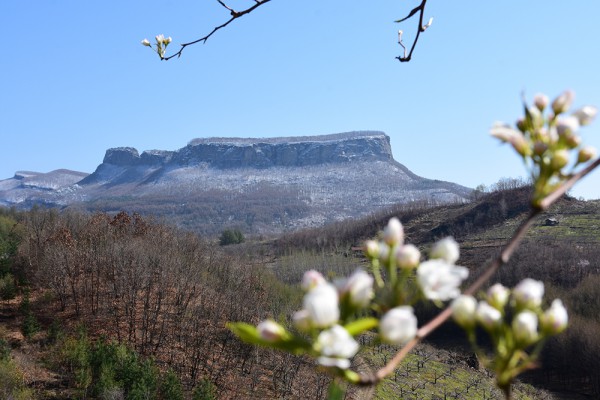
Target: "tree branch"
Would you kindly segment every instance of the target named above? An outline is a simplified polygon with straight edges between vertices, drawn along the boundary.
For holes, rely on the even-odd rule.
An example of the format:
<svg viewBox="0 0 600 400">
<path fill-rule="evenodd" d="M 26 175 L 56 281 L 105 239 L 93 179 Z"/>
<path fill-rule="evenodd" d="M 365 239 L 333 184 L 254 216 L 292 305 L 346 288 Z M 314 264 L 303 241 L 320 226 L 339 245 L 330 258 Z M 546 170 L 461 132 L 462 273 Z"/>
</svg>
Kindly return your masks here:
<svg viewBox="0 0 600 400">
<path fill-rule="evenodd" d="M 512 237 L 505 246 L 498 257 L 491 262 L 485 271 L 464 293 L 472 295 L 480 289 L 498 270 L 502 266 L 508 262 L 521 242 L 534 221 L 535 217 L 545 211 L 559 199 L 580 180 L 591 172 L 600 165 L 600 157 L 595 161 L 560 185 L 556 190 L 543 199 L 538 207 L 533 207 L 530 213 L 526 219 L 517 229 Z M 449 306 L 429 322 L 418 330 L 416 336 L 403 347 L 389 362 L 389 363 L 377 371 L 375 375 L 367 376 L 361 376 L 360 385 L 372 385 L 377 383 L 392 373 L 395 369 L 406 356 L 417 344 L 451 317 L 452 313 L 451 307 Z"/>
<path fill-rule="evenodd" d="M 179 58 L 185 48 L 191 45 L 201 42 L 205 43 L 211 36 L 221 29 L 229 25 L 230 23 L 239 18 L 254 11 L 255 9 L 271 1 L 272 0 L 254 0 L 255 4 L 247 9 L 240 11 L 236 11 L 232 8 L 228 6 L 221 0 L 217 0 L 218 3 L 225 8 L 230 12 L 231 18 L 224 23 L 218 26 L 214 27 L 212 31 L 203 37 L 190 42 L 181 44 L 179 51 L 167 57 L 161 59 L 167 61 L 175 57 Z"/>
<path fill-rule="evenodd" d="M 418 24 L 417 32 L 412 45 L 410 51 L 407 56 L 406 52 L 406 48 L 402 41 L 402 31 L 399 31 L 399 36 L 398 41 L 400 45 L 404 50 L 404 55 L 396 57 L 400 62 L 407 62 L 411 60 L 412 54 L 414 50 L 419 39 L 420 35 L 425 29 L 423 23 L 423 18 L 426 4 L 428 0 L 422 0 L 421 4 L 413 9 L 411 11 L 407 16 L 394 22 L 399 23 L 409 19 L 415 15 L 415 14 L 419 13 Z"/>
</svg>

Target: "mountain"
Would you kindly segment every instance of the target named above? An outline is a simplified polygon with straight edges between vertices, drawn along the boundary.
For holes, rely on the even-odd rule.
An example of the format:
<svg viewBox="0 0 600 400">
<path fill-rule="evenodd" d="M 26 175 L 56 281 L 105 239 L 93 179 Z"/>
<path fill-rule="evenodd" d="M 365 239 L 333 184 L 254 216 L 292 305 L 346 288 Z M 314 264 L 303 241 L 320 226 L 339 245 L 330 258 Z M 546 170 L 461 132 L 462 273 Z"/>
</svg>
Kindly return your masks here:
<svg viewBox="0 0 600 400">
<path fill-rule="evenodd" d="M 58 207 L 81 208 L 91 211 L 115 211 L 124 210 L 163 217 L 183 227 L 202 232 L 216 233 L 226 226 L 235 226 L 248 232 L 265 233 L 322 225 L 327 222 L 360 216 L 392 204 L 420 201 L 443 203 L 465 201 L 471 190 L 457 184 L 419 177 L 393 159 L 389 137 L 382 132 L 364 131 L 317 136 L 258 139 L 224 138 L 194 139 L 186 146 L 176 151 L 151 150 L 140 153 L 133 147 L 120 147 L 107 150 L 103 161 L 91 175 L 62 169 L 47 174 L 18 172 L 13 178 L 0 181 L 0 204 L 27 208 L 40 203 Z"/>
</svg>

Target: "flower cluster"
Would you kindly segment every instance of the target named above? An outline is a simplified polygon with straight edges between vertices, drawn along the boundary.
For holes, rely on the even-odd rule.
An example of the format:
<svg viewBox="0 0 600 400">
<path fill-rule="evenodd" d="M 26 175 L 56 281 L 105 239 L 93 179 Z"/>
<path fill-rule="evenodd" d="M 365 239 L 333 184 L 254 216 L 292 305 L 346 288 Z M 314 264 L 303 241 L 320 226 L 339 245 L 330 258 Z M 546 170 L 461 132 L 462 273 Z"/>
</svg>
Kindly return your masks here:
<svg viewBox="0 0 600 400">
<path fill-rule="evenodd" d="M 154 49 L 161 59 L 164 59 L 165 52 L 167 47 L 172 41 L 172 37 L 167 37 L 165 38 L 163 34 L 160 34 L 155 37 L 156 43 Z M 147 47 L 154 48 L 148 39 L 143 39 L 141 42 L 142 45 Z"/>
<path fill-rule="evenodd" d="M 463 295 L 455 299 L 451 305 L 454 320 L 467 331 L 469 339 L 481 358 L 486 359 L 482 351 L 477 348 L 476 326 L 481 326 L 489 335 L 493 344 L 494 357 L 486 363 L 496 372 L 497 383 L 501 387 L 507 387 L 518 374 L 532 366 L 544 340 L 548 337 L 559 333 L 566 329 L 568 321 L 567 312 L 560 299 L 555 299 L 547 310 L 542 309 L 544 286 L 542 282 L 527 278 L 520 282 L 512 291 L 500 284 L 495 284 L 488 289 L 484 299 L 478 302 L 473 296 Z M 531 346 L 535 348 L 530 354 L 526 352 Z"/>
<path fill-rule="evenodd" d="M 515 129 L 506 124 L 496 123 L 491 130 L 491 135 L 506 143 L 511 144 L 514 149 L 524 160 L 529 167 L 535 191 L 533 201 L 535 206 L 562 182 L 572 174 L 577 166 L 588 162 L 596 157 L 596 150 L 592 147 L 581 146 L 582 140 L 578 133 L 580 127 L 590 124 L 597 114 L 598 110 L 592 106 L 585 106 L 567 115 L 574 100 L 574 92 L 566 91 L 555 99 L 551 104 L 547 96 L 539 94 L 534 97 L 533 105 L 524 104 L 525 112 L 525 117 L 517 121 Z M 567 168 L 571 163 L 571 169 Z"/>
<path fill-rule="evenodd" d="M 365 331 L 378 329 L 380 342 L 403 345 L 416 336 L 418 324 L 411 305 L 424 298 L 438 303 L 455 298 L 460 295 L 459 287 L 468 274 L 468 269 L 455 265 L 459 257 L 459 245 L 451 238 L 442 239 L 431 247 L 429 260 L 421 262 L 421 252 L 413 245 L 404 243 L 404 230 L 398 218 L 392 218 L 384 230 L 380 241 L 368 241 L 365 245 L 365 252 L 371 263 L 372 275 L 361 269 L 357 270 L 349 277 L 328 282 L 319 271 L 312 270 L 305 272 L 301 284 L 304 293 L 302 309 L 294 313 L 292 320 L 297 333 L 292 333 L 279 324 L 271 320 L 263 321 L 256 327 L 241 323 L 229 325 L 242 339 L 250 342 L 298 353 L 307 353 L 315 357 L 320 365 L 352 381 L 358 376 L 349 370 L 351 358 L 359 351 L 359 345 L 354 338 Z"/>
</svg>

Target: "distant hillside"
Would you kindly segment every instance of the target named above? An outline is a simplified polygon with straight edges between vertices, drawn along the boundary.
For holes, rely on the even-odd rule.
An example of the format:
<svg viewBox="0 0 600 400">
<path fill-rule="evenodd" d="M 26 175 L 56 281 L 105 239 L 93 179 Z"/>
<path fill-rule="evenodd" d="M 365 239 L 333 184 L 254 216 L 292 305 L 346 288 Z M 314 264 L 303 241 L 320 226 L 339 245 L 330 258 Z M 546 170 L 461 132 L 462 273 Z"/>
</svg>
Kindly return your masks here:
<svg viewBox="0 0 600 400">
<path fill-rule="evenodd" d="M 28 184 L 34 178 L 17 176 L 0 182 L 0 204 L 27 208 L 37 204 L 110 212 L 124 210 L 165 218 L 182 227 L 205 233 L 215 233 L 226 227 L 235 227 L 250 233 L 273 233 L 314 226 L 361 216 L 394 204 L 418 201 L 440 204 L 464 201 L 472 190 L 457 184 L 419 177 L 393 159 L 389 137 L 383 133 L 367 131 L 318 136 L 260 139 L 222 138 L 196 139 L 177 151 L 150 150 L 139 153 L 135 148 L 124 147 L 108 149 L 103 161 L 92 174 L 67 172 L 35 175 L 36 185 Z M 59 176 L 51 179 L 51 174 Z"/>
</svg>

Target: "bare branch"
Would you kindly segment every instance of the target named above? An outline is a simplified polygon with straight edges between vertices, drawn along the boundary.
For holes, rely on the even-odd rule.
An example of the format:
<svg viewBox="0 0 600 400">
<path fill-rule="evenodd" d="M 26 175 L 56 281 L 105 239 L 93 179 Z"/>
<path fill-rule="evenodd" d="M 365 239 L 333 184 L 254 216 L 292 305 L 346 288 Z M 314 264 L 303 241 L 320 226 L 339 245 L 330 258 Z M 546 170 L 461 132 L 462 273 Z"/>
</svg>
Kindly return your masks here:
<svg viewBox="0 0 600 400">
<path fill-rule="evenodd" d="M 484 273 L 463 293 L 467 294 L 473 294 L 479 290 L 496 272 L 502 266 L 508 262 L 521 242 L 534 221 L 535 217 L 545 211 L 566 193 L 576 183 L 595 169 L 600 165 L 600 157 L 595 161 L 560 185 L 557 189 L 541 201 L 539 207 L 533 207 L 529 215 L 517 229 L 512 237 L 505 246 L 498 257 L 491 261 Z M 418 330 L 416 336 L 403 347 L 385 366 L 378 370 L 374 376 L 361 376 L 360 385 L 372 385 L 377 383 L 392 373 L 398 365 L 418 343 L 452 316 L 452 311 L 450 305 L 429 322 Z"/>
<path fill-rule="evenodd" d="M 205 43 L 211 36 L 221 29 L 227 26 L 232 22 L 237 19 L 245 15 L 250 13 L 262 5 L 267 3 L 272 0 L 254 0 L 255 4 L 247 9 L 240 11 L 236 11 L 232 8 L 227 5 L 221 0 L 217 0 L 219 4 L 228 10 L 231 14 L 231 18 L 224 23 L 218 26 L 214 27 L 212 31 L 203 37 L 190 42 L 181 44 L 179 50 L 175 53 L 167 57 L 161 59 L 166 61 L 171 59 L 175 57 L 179 58 L 185 48 L 191 45 L 201 42 Z"/>
<path fill-rule="evenodd" d="M 404 55 L 396 57 L 400 62 L 407 62 L 411 60 L 412 54 L 414 50 L 419 39 L 420 34 L 425 30 L 423 22 L 423 18 L 426 4 L 428 0 L 422 0 L 421 4 L 413 9 L 411 11 L 407 16 L 394 22 L 402 22 L 412 18 L 415 14 L 419 13 L 417 32 L 410 50 L 407 56 L 406 53 L 406 48 L 402 41 L 401 34 L 399 34 L 399 43 L 404 50 Z"/>
</svg>

